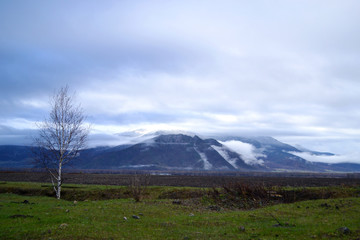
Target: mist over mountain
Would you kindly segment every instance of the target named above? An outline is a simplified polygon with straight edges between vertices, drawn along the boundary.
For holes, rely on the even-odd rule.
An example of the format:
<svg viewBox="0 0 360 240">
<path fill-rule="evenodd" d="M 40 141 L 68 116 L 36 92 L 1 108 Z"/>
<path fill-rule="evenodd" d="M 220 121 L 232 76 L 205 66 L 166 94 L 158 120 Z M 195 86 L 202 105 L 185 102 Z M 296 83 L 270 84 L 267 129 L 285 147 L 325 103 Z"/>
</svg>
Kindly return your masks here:
<svg viewBox="0 0 360 240">
<path fill-rule="evenodd" d="M 0 1 L 1 56 L 0 61 L 0 145 L 27 145 L 39 134 L 36 125 L 49 115 L 49 101 L 56 90 L 67 85 L 87 117 L 84 122 L 91 125 L 88 147 L 111 146 L 107 151 L 116 151 L 122 157 L 111 156 L 112 165 L 103 159 L 104 165 L 115 168 L 150 161 L 139 158 L 155 159 L 153 164 L 162 168 L 185 167 L 182 161 L 190 163 L 188 168 L 211 169 L 234 168 L 240 170 L 242 161 L 250 168 L 262 167 L 271 171 L 318 169 L 317 163 L 360 163 L 360 132 L 359 123 L 360 81 L 359 0 L 342 1 L 240 1 L 236 0 L 222 1 L 204 1 L 133 1 Z M 215 139 L 220 145 L 211 145 L 208 152 L 195 143 L 184 158 L 166 160 L 159 156 L 166 148 L 161 143 L 145 152 L 135 153 L 136 145 L 158 136 L 171 134 L 196 135 L 202 140 Z M 103 149 L 89 150 L 90 156 L 82 163 L 90 168 L 94 159 L 95 166 L 101 167 L 99 155 Z M 196 132 L 194 133 L 161 131 L 149 133 L 145 131 L 167 130 L 176 128 Z M 111 148 L 120 145 L 131 145 L 133 152 L 126 148 L 122 150 Z M 18 165 L 8 159 L 16 159 L 8 155 L 0 161 L 7 161 L 7 165 Z M 15 154 L 21 149 L 13 150 L 17 161 L 27 159 Z M 234 138 L 221 138 L 221 134 L 234 135 Z M 248 136 L 274 136 L 278 142 L 268 137 L 249 137 Z M 231 166 L 220 163 L 218 155 Z M 304 150 L 293 144 L 300 144 L 310 150 Z M 134 162 L 128 161 L 127 154 L 133 157 Z M 291 145 L 287 150 L 281 143 Z M 336 153 L 328 156 L 320 152 Z"/>
<path fill-rule="evenodd" d="M 278 171 L 331 172 L 337 171 L 344 172 L 355 172 L 360 171 L 360 164 L 352 163 L 337 163 L 333 164 L 306 160 L 308 155 L 324 159 L 337 157 L 333 153 L 312 151 L 301 147 L 292 146 L 267 136 L 252 137 L 236 136 L 230 136 L 200 137 L 194 133 L 171 131 L 162 131 L 147 133 L 138 131 L 131 132 L 117 134 L 127 139 L 127 143 L 112 147 L 108 146 L 89 148 L 82 151 L 78 159 L 72 163 L 71 167 L 77 169 L 110 169 L 114 170 L 123 169 L 170 170 L 234 171 Z M 2 145 L 0 149 L 0 168 L 27 168 L 32 167 L 32 160 L 30 148 L 25 146 Z"/>
</svg>

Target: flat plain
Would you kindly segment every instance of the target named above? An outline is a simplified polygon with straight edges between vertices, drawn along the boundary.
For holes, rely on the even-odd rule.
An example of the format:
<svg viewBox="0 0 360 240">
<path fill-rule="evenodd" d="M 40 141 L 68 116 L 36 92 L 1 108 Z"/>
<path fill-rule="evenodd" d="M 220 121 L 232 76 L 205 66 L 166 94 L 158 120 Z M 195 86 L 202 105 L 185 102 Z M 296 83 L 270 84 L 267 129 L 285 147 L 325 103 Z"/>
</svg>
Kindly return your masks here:
<svg viewBox="0 0 360 240">
<path fill-rule="evenodd" d="M 141 186 L 141 200 L 136 203 L 130 183 L 131 175 L 102 174 L 85 176 L 87 174 L 69 174 L 68 181 L 73 177 L 84 184 L 73 183 L 64 184 L 62 201 L 55 199 L 50 183 L 45 181 L 17 182 L 12 179 L 3 180 L 6 176 L 1 174 L 0 191 L 0 239 L 360 239 L 360 188 L 359 179 L 333 178 L 275 178 L 257 177 L 247 178 L 204 176 L 151 176 L 149 184 Z M 96 179 L 104 179 L 107 184 L 85 184 Z M 155 184 L 165 180 L 167 184 Z"/>
</svg>

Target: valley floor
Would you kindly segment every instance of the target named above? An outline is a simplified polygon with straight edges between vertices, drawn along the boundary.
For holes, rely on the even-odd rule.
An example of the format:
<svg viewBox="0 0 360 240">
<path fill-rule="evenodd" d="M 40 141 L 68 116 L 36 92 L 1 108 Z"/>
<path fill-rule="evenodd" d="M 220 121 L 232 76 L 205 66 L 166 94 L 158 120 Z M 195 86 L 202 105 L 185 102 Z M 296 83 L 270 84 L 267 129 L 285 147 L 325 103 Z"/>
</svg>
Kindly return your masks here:
<svg viewBox="0 0 360 240">
<path fill-rule="evenodd" d="M 0 194 L 0 239 L 357 239 L 360 235 L 360 198 L 306 201 L 293 204 L 283 204 L 250 211 L 217 211 L 193 209 L 191 207 L 174 205 L 169 201 L 147 201 L 139 203 L 129 200 L 116 200 L 72 202 L 46 197 L 33 197 L 10 194 Z M 132 217 L 137 215 L 139 219 Z"/>
<path fill-rule="evenodd" d="M 350 174 L 322 173 L 266 173 L 244 172 L 232 173 L 239 175 L 235 176 L 218 175 L 214 174 L 212 175 L 206 172 L 186 172 L 187 176 L 183 171 L 181 174 L 167 175 L 150 175 L 149 184 L 155 186 L 173 186 L 196 187 L 220 187 L 228 183 L 237 182 L 241 182 L 245 184 L 262 184 L 268 186 L 282 186 L 305 187 L 330 186 L 353 185 L 360 185 L 360 175 L 356 173 Z M 120 185 L 129 185 L 131 177 L 135 174 L 128 174 L 78 173 L 67 173 L 63 174 L 63 179 L 64 183 L 81 184 Z M 38 172 L 30 172 L 0 171 L 0 181 L 27 182 L 48 182 L 50 179 L 48 173 Z"/>
<path fill-rule="evenodd" d="M 79 192 L 89 192 L 82 201 L 58 200 L 53 197 L 41 196 L 36 196 L 28 189 L 50 189 L 49 184 L 1 182 L 0 187 L 3 191 L 0 195 L 0 239 L 358 239 L 360 235 L 360 209 L 359 186 L 350 188 L 346 193 L 354 193 L 357 197 L 311 200 L 292 203 L 271 205 L 256 209 L 245 210 L 226 208 L 217 208 L 209 206 L 206 197 L 190 199 L 176 200 L 166 197 L 164 193 L 190 193 L 194 190 L 200 191 L 196 188 L 172 187 L 149 187 L 147 196 L 140 202 L 135 202 L 132 198 L 126 197 L 120 199 L 100 200 L 92 200 L 95 193 L 102 195 L 111 192 L 127 192 L 127 187 L 111 186 L 79 185 L 65 185 L 65 189 L 76 198 Z M 340 191 L 336 188 L 326 188 L 326 191 Z M 21 189 L 19 196 L 10 192 Z"/>
</svg>

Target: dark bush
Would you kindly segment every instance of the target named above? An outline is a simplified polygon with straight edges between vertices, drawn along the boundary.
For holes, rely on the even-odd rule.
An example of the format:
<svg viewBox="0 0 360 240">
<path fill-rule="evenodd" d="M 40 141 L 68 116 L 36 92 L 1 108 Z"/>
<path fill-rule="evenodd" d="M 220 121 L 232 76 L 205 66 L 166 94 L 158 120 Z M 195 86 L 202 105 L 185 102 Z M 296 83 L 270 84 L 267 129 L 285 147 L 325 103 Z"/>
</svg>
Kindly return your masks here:
<svg viewBox="0 0 360 240">
<path fill-rule="evenodd" d="M 164 192 L 160 194 L 158 198 L 161 199 L 183 199 L 198 198 L 203 197 L 203 196 L 208 193 L 204 190 L 198 189 L 172 189 L 174 190 L 169 190 Z"/>
<path fill-rule="evenodd" d="M 263 185 L 257 184 L 252 185 L 235 182 L 235 183 L 226 184 L 221 189 L 213 188 L 208 194 L 208 200 L 224 207 L 231 208 L 237 208 L 246 209 L 262 207 L 262 206 L 267 205 L 272 201 L 278 200 L 278 196 L 275 191 L 271 191 Z"/>
<path fill-rule="evenodd" d="M 280 187 L 266 187 L 260 184 L 245 184 L 236 182 L 234 183 L 227 184 L 220 188 L 214 188 L 207 193 L 206 200 L 207 203 L 220 205 L 227 208 L 231 208 L 248 209 L 261 207 L 266 205 L 270 205 L 280 203 L 291 203 L 300 201 L 322 199 L 351 197 L 352 196 L 356 196 L 357 192 L 345 187 L 311 188 L 287 189 Z"/>
</svg>

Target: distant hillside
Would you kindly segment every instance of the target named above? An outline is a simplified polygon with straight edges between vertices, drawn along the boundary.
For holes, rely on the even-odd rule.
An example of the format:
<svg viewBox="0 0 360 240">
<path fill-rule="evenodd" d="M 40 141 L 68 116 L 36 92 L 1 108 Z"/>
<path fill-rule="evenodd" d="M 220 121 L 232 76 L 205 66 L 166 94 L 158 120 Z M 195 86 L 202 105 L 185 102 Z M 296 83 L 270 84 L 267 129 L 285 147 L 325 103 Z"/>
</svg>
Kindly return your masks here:
<svg viewBox="0 0 360 240">
<path fill-rule="evenodd" d="M 0 168 L 29 168 L 33 167 L 33 161 L 31 153 L 31 148 L 27 146 L 4 145 L 3 145 L 0 145 Z"/>
<path fill-rule="evenodd" d="M 127 133 L 127 137 L 134 137 L 140 141 L 130 144 L 111 147 L 106 146 L 86 149 L 81 152 L 78 160 L 74 161 L 70 167 L 77 169 L 132 169 L 167 170 L 190 170 L 233 171 L 282 171 L 325 172 L 360 172 L 360 164 L 348 163 L 331 164 L 311 162 L 299 156 L 303 153 L 326 157 L 330 157 L 334 154 L 313 151 L 285 144 L 271 137 L 247 137 L 237 136 L 231 137 L 201 138 L 195 134 L 189 133 L 177 133 L 157 132 L 151 134 L 143 135 Z M 32 167 L 32 159 L 30 147 L 3 145 L 0 149 L 0 168 L 27 168 Z"/>
<path fill-rule="evenodd" d="M 169 135 L 161 135 L 145 141 L 123 149 L 119 149 L 112 151 L 107 151 L 99 154 L 91 160 L 91 167 L 102 167 L 114 169 L 129 168 L 165 169 L 210 170 L 256 170 L 263 169 L 263 167 L 247 165 L 238 154 L 232 152 L 217 141 L 213 139 L 202 139 L 197 136 L 194 137 L 181 134 L 171 134 Z M 221 151 L 231 157 L 231 163 L 218 152 Z"/>
</svg>

